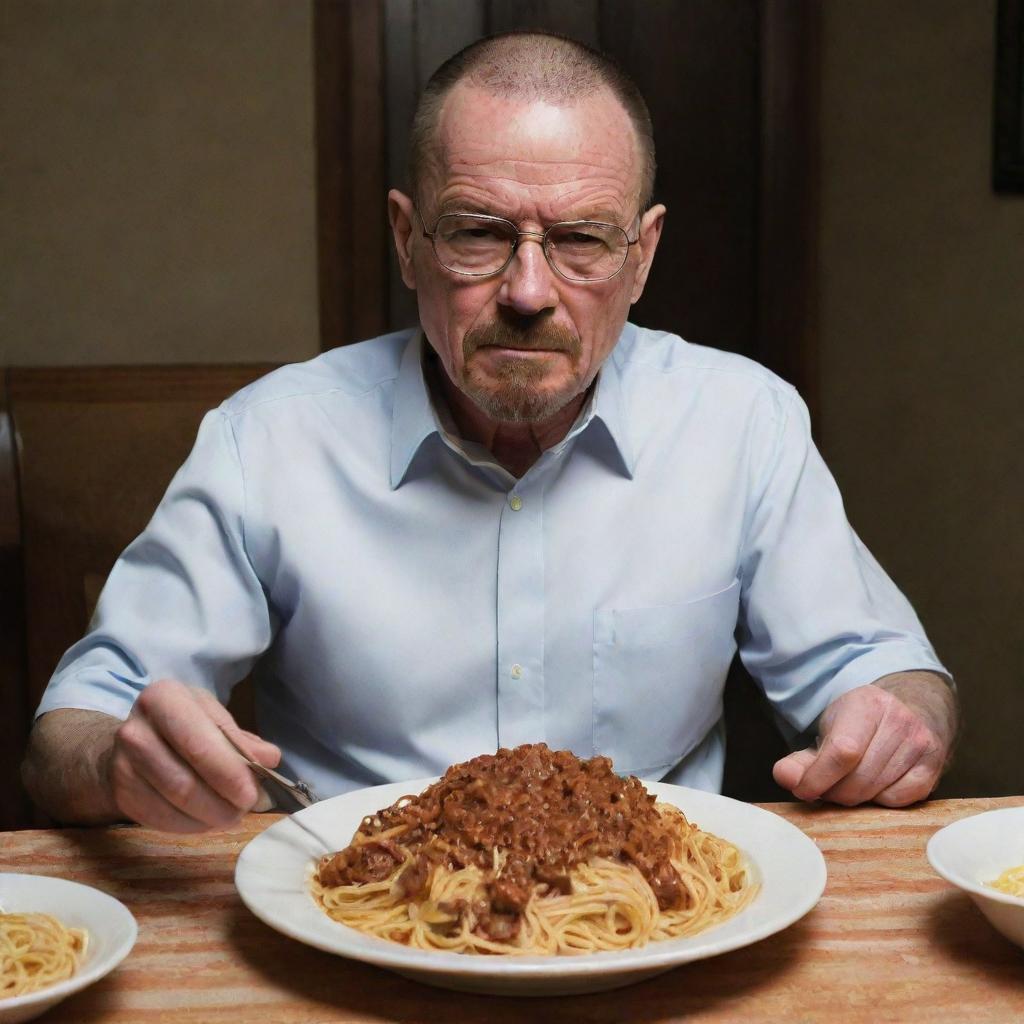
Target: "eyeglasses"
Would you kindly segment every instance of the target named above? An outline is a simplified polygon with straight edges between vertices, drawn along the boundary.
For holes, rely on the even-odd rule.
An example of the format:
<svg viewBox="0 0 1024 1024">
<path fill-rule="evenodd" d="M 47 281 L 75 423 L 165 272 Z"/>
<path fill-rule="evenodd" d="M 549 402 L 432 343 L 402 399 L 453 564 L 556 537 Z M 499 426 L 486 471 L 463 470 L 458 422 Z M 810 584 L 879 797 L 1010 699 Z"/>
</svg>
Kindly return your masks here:
<svg viewBox="0 0 1024 1024">
<path fill-rule="evenodd" d="M 625 264 L 630 247 L 639 239 L 630 240 L 625 230 L 617 225 L 591 221 L 557 222 L 543 232 L 521 231 L 510 221 L 490 215 L 454 213 L 440 216 L 432 232 L 423 227 L 423 236 L 431 240 L 435 256 L 442 267 L 460 275 L 482 277 L 496 274 L 506 269 L 523 237 L 538 241 L 550 267 L 564 279 L 574 282 L 600 282 L 616 276 Z"/>
</svg>

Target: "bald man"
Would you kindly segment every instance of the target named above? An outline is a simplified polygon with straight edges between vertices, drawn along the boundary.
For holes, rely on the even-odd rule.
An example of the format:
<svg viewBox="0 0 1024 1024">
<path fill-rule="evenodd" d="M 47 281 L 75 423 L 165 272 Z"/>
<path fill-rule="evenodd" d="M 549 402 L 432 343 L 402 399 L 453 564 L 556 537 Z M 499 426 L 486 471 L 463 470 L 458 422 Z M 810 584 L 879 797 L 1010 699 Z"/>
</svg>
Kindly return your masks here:
<svg viewBox="0 0 1024 1024">
<path fill-rule="evenodd" d="M 232 744 L 329 794 L 376 783 L 427 776 L 482 752 L 541 740 L 584 756 L 608 754 L 618 770 L 717 791 L 725 752 L 721 690 L 736 650 L 793 736 L 816 728 L 819 742 L 778 762 L 774 777 L 800 798 L 902 805 L 929 795 L 949 755 L 957 720 L 952 687 L 909 604 L 848 526 L 835 484 L 810 440 L 806 408 L 789 385 L 747 360 L 627 323 L 654 259 L 667 211 L 653 200 L 655 160 L 650 118 L 637 88 L 607 58 L 569 40 L 535 33 L 501 36 L 472 45 L 441 67 L 428 84 L 414 123 L 410 191 L 389 193 L 388 208 L 402 279 L 417 294 L 420 327 L 339 349 L 268 375 L 206 415 L 195 446 L 143 534 L 126 550 L 110 575 L 89 633 L 61 661 L 40 705 L 24 776 L 36 800 L 60 820 L 99 822 L 126 818 L 175 832 L 224 827 L 258 804 L 260 793 Z M 233 685 L 251 671 L 256 679 L 258 735 L 241 731 L 223 706 Z"/>
</svg>

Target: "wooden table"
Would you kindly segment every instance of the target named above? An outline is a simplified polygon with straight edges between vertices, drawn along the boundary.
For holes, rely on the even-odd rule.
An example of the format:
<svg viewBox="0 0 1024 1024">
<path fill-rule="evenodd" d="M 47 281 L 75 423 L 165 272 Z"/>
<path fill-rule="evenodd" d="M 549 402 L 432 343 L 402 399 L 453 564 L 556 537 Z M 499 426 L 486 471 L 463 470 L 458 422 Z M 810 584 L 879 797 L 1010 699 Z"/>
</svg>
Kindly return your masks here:
<svg viewBox="0 0 1024 1024">
<path fill-rule="evenodd" d="M 830 880 L 818 907 L 789 929 L 745 949 L 681 967 L 635 986 L 593 996 L 529 999 L 472 996 L 424 986 L 378 969 L 320 952 L 279 935 L 252 916 L 238 899 L 232 882 L 235 858 L 243 845 L 277 817 L 250 815 L 233 831 L 205 837 L 175 837 L 138 827 L 0 833 L 0 870 L 59 875 L 91 884 L 121 899 L 139 920 L 139 940 L 129 958 L 108 978 L 56 1007 L 42 1021 L 81 1024 L 108 1022 L 315 1024 L 319 1022 L 431 1022 L 438 1024 L 506 1024 L 554 1022 L 654 1024 L 683 1021 L 899 1024 L 1024 1022 L 1024 953 L 994 931 L 967 898 L 933 873 L 923 853 L 930 834 L 955 819 L 995 807 L 1023 805 L 1024 798 L 937 801 L 909 810 L 820 808 L 791 804 L 767 805 L 812 836 L 826 857 Z"/>
</svg>

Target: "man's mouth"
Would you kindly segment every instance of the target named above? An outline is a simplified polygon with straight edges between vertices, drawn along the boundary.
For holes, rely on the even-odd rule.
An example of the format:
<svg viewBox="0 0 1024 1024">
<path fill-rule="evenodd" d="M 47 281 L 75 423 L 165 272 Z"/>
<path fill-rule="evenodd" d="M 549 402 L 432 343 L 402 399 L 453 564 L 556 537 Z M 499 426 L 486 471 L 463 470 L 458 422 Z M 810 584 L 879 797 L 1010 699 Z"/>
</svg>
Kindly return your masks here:
<svg viewBox="0 0 1024 1024">
<path fill-rule="evenodd" d="M 546 355 L 557 353 L 565 353 L 565 349 L 545 346 L 525 346 L 498 344 L 490 344 L 477 347 L 477 351 L 483 350 L 498 351 L 524 357 Z"/>
</svg>

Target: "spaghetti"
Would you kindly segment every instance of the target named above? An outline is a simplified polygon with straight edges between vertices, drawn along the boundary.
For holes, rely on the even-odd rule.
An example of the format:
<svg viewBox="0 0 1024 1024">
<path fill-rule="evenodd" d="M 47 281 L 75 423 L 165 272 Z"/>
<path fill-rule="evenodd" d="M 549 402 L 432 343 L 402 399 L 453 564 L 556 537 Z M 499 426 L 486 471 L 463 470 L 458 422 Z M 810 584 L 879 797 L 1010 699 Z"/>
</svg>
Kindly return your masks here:
<svg viewBox="0 0 1024 1024">
<path fill-rule="evenodd" d="M 27 994 L 69 978 L 77 971 L 85 954 L 88 940 L 87 934 L 83 929 L 69 928 L 51 915 L 40 913 L 0 913 L 0 999 Z"/>
<path fill-rule="evenodd" d="M 996 879 L 986 884 L 995 889 L 1013 896 L 1024 898 L 1024 864 L 1006 870 Z"/>
<path fill-rule="evenodd" d="M 567 751 L 552 752 L 542 743 L 482 756 L 450 768 L 439 782 L 364 819 L 347 849 L 321 858 L 311 883 L 313 896 L 331 918 L 370 934 L 418 948 L 482 954 L 573 954 L 640 947 L 648 942 L 693 934 L 731 917 L 751 900 L 756 890 L 737 848 L 695 826 L 675 807 L 657 803 L 636 777 L 618 778 L 606 757 L 581 761 Z"/>
</svg>

